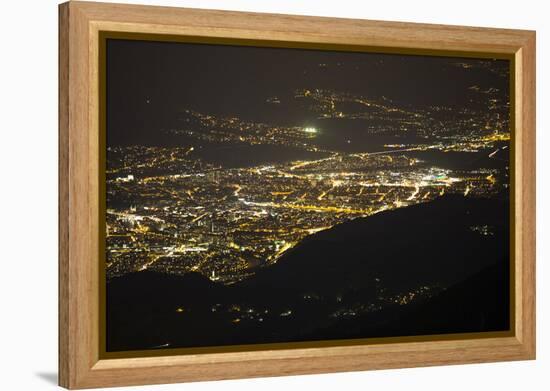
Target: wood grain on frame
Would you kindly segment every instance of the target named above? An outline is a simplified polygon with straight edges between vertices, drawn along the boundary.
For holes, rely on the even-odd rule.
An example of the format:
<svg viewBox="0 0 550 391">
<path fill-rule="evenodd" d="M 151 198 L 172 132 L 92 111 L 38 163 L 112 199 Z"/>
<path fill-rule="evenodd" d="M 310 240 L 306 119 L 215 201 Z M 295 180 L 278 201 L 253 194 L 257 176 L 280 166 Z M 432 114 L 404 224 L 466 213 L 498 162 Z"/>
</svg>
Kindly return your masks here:
<svg viewBox="0 0 550 391">
<path fill-rule="evenodd" d="M 68 388 L 82 388 L 146 384 L 389 368 L 528 359 L 535 358 L 535 32 L 529 31 L 311 17 L 80 2 L 69 2 L 59 6 L 59 236 L 59 384 Z M 513 56 L 514 62 L 515 190 L 514 260 L 515 264 L 515 335 L 510 337 L 391 343 L 368 345 L 300 348 L 249 352 L 211 353 L 180 356 L 115 359 L 104 360 L 99 357 L 99 211 L 99 110 L 98 45 L 100 31 L 131 32 L 218 38 L 262 40 L 311 44 L 351 45 L 404 52 L 442 51 L 447 54 L 467 52 L 481 57 L 485 52 Z"/>
</svg>

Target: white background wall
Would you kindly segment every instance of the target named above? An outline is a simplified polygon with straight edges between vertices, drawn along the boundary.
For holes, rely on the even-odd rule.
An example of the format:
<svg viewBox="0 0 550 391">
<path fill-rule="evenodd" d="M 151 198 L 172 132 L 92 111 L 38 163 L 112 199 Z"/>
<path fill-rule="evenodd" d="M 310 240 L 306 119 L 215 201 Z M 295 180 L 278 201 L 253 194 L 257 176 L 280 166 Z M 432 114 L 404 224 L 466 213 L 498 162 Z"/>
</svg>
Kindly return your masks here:
<svg viewBox="0 0 550 391">
<path fill-rule="evenodd" d="M 0 61 L 0 245 L 0 390 L 40 390 L 56 388 L 57 358 L 57 0 L 52 0 L 1 1 L 0 24 L 2 47 Z M 531 29 L 537 30 L 538 68 L 537 98 L 538 104 L 537 126 L 538 206 L 537 230 L 538 286 L 537 291 L 538 357 L 537 361 L 378 371 L 369 372 L 198 383 L 140 388 L 159 390 L 274 390 L 303 388 L 316 389 L 340 389 L 475 390 L 484 389 L 515 390 L 520 389 L 539 390 L 546 389 L 550 383 L 550 351 L 548 331 L 549 310 L 548 301 L 550 278 L 546 262 L 550 254 L 549 228 L 542 223 L 550 220 L 549 211 L 550 187 L 547 182 L 550 165 L 550 137 L 548 131 L 549 65 L 548 56 L 549 22 L 544 11 L 546 1 L 463 0 L 450 2 L 417 0 L 413 1 L 305 0 L 179 0 L 133 0 L 137 3 L 220 9 L 419 22 Z"/>
</svg>

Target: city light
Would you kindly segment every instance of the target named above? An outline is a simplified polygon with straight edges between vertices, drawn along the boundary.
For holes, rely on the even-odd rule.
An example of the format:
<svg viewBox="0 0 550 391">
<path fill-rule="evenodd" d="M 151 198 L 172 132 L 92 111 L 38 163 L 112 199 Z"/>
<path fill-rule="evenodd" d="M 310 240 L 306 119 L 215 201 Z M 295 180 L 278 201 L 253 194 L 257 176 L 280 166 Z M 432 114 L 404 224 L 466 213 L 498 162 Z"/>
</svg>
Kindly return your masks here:
<svg viewBox="0 0 550 391">
<path fill-rule="evenodd" d="M 495 120 L 485 120 L 486 113 L 466 112 L 464 118 L 444 126 L 453 132 L 442 132 L 440 121 L 431 121 L 429 112 L 413 111 L 369 98 L 326 90 L 297 91 L 297 97 L 307 97 L 320 118 L 351 121 L 367 118 L 377 120 L 377 127 L 362 129 L 366 134 L 391 136 L 415 130 L 416 142 L 396 137 L 395 142 L 383 142 L 376 151 L 351 153 L 321 145 L 315 136 L 320 133 L 316 127 L 285 126 L 249 121 L 234 116 L 225 117 L 189 110 L 184 112 L 194 120 L 195 128 L 172 129 L 173 134 L 197 142 L 176 147 L 131 146 L 110 148 L 107 175 L 107 277 L 111 278 L 133 272 L 146 270 L 179 275 L 196 272 L 217 283 L 232 284 L 254 275 L 256 268 L 276 263 L 307 237 L 350 220 L 430 201 L 447 194 L 458 194 L 465 197 L 490 197 L 503 189 L 507 173 L 495 167 L 471 170 L 440 168 L 422 154 L 459 153 L 499 161 L 506 156 L 509 137 L 505 116 L 495 116 Z M 304 152 L 286 161 L 271 161 L 240 167 L 225 167 L 200 157 L 201 143 L 248 145 L 251 149 L 259 145 L 281 146 Z M 368 108 L 368 114 L 344 112 L 341 103 Z M 485 128 L 488 121 L 491 125 L 490 134 Z M 480 124 L 477 131 L 472 130 L 476 123 Z M 504 104 L 499 110 L 508 110 Z"/>
</svg>

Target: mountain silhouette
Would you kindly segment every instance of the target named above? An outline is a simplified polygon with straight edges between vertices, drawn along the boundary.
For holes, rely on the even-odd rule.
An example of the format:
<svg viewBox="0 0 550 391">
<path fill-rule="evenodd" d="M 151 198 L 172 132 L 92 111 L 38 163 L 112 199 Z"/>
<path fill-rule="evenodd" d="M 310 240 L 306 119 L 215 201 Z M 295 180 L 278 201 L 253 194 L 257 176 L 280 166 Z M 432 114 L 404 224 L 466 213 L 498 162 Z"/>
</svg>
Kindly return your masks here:
<svg viewBox="0 0 550 391">
<path fill-rule="evenodd" d="M 509 202 L 507 197 L 487 199 L 448 195 L 433 201 L 349 221 L 307 237 L 273 265 L 258 269 L 254 276 L 235 284 L 226 286 L 213 282 L 197 273 L 175 276 L 145 271 L 130 274 L 111 280 L 107 285 L 107 351 L 117 351 L 174 347 L 189 347 L 414 335 L 509 330 Z"/>
</svg>

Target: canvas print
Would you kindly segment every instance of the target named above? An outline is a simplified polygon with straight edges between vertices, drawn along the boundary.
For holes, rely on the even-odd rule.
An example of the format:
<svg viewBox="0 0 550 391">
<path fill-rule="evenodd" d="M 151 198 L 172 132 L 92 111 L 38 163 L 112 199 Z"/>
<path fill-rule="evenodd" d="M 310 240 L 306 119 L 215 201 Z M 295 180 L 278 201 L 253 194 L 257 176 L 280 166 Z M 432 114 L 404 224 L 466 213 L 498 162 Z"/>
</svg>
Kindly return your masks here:
<svg viewBox="0 0 550 391">
<path fill-rule="evenodd" d="M 387 337 L 436 336 L 504 331 L 511 329 L 510 292 L 510 189 L 513 179 L 510 164 L 513 137 L 511 129 L 511 65 L 508 60 L 420 54 L 379 53 L 107 38 L 105 64 L 106 125 L 105 130 L 105 352 L 146 351 L 328 341 L 334 342 Z"/>
</svg>

